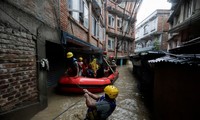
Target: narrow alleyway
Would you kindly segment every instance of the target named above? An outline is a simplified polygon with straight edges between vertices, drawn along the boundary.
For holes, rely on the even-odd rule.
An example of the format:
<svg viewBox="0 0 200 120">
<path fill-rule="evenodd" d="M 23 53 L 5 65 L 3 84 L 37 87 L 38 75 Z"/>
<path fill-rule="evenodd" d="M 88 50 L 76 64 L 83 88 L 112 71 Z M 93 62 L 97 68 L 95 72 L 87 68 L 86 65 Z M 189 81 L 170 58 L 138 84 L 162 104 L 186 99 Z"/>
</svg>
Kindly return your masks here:
<svg viewBox="0 0 200 120">
<path fill-rule="evenodd" d="M 132 74 L 132 67 L 131 63 L 128 63 L 128 65 L 122 66 L 118 66 L 119 73 L 120 73 L 119 77 L 115 83 L 115 85 L 119 88 L 120 92 L 117 98 L 117 107 L 114 112 L 110 117 L 109 120 L 149 120 L 149 114 L 142 101 L 141 100 L 142 98 L 137 88 L 137 82 L 135 78 Z M 49 92 L 48 105 L 48 107 L 34 116 L 31 120 L 50 120 L 54 119 L 59 120 L 83 120 L 86 113 L 87 108 L 85 104 L 85 100 L 83 96 L 84 95 L 58 95 L 53 92 L 51 91 Z M 57 116 L 62 113 L 63 111 L 63 115 Z"/>
</svg>

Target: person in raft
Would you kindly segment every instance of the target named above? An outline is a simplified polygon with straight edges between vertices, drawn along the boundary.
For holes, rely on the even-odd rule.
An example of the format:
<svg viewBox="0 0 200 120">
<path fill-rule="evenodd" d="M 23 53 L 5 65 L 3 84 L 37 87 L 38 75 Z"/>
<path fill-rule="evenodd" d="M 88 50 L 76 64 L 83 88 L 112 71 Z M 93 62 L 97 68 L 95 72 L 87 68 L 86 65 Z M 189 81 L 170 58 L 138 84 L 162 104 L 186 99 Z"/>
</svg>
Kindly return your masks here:
<svg viewBox="0 0 200 120">
<path fill-rule="evenodd" d="M 79 66 L 76 58 L 73 57 L 73 53 L 72 52 L 68 52 L 67 55 L 67 71 L 65 73 L 70 76 L 74 76 L 72 77 L 77 76 L 79 75 Z"/>
<path fill-rule="evenodd" d="M 81 57 L 79 57 L 78 66 L 79 64 L 79 76 L 82 76 L 83 70 L 83 58 Z"/>
<path fill-rule="evenodd" d="M 96 77 L 97 73 L 98 68 L 99 70 L 99 64 L 98 66 L 97 59 L 95 57 L 90 64 L 94 73 L 94 77 Z"/>
<path fill-rule="evenodd" d="M 105 94 L 101 96 L 96 95 L 90 92 L 86 89 L 83 89 L 84 93 L 85 93 L 84 96 L 86 100 L 86 104 L 88 108 L 86 116 L 87 117 L 83 120 L 105 120 L 112 114 L 116 107 L 116 97 L 117 97 L 119 92 L 118 88 L 113 85 L 109 85 L 104 88 L 104 90 Z"/>
</svg>

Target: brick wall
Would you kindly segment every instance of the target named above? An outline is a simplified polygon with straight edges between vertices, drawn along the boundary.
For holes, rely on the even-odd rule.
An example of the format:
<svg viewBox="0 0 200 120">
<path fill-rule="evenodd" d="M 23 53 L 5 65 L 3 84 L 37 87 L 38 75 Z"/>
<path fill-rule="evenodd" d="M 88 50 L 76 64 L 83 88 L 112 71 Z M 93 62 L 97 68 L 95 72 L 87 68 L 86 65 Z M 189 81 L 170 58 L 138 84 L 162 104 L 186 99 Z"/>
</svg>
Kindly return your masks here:
<svg viewBox="0 0 200 120">
<path fill-rule="evenodd" d="M 167 23 L 168 17 L 169 16 L 158 16 L 158 32 L 167 31 L 169 30 L 169 23 Z"/>
<path fill-rule="evenodd" d="M 67 8 L 68 8 L 67 0 L 61 0 L 60 3 L 60 19 L 61 29 L 66 32 L 70 33 L 70 34 L 75 36 L 82 40 L 87 42 L 88 40 L 88 30 L 85 28 L 84 28 L 82 24 L 75 20 L 71 17 L 68 16 L 70 16 L 69 12 Z"/>
<path fill-rule="evenodd" d="M 66 0 L 60 0 L 60 19 L 61 29 L 65 31 L 67 31 L 67 27 L 69 26 L 68 15 L 69 15 L 68 12 L 67 8 L 67 4 Z"/>
<path fill-rule="evenodd" d="M 33 42 L 33 36 L 25 32 L 9 27 L 5 27 L 5 25 L 1 23 L 0 28 L 0 113 L 6 112 L 10 110 L 34 103 L 38 101 L 37 79 L 36 74 L 36 56 L 35 58 L 36 50 L 36 45 L 34 40 Z"/>
<path fill-rule="evenodd" d="M 169 29 L 169 24 L 167 23 L 168 17 L 167 15 L 162 15 L 164 16 L 158 16 L 158 32 L 164 32 L 162 35 L 162 42 L 160 48 L 162 50 L 167 50 L 167 44 L 168 36 L 167 32 Z"/>
</svg>

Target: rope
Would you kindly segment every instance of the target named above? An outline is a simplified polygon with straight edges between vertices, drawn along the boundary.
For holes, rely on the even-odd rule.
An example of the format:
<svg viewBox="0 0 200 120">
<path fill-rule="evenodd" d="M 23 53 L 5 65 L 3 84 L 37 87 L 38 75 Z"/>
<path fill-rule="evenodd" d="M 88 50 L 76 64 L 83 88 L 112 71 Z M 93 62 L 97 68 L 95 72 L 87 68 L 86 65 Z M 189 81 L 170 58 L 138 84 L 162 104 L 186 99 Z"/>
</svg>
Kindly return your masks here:
<svg viewBox="0 0 200 120">
<path fill-rule="evenodd" d="M 54 118 L 51 120 L 55 120 L 61 115 L 67 111 L 78 103 L 82 100 L 82 98 L 77 101 L 77 102 L 70 106 L 65 110 L 58 115 Z"/>
<path fill-rule="evenodd" d="M 82 100 L 82 98 L 80 99 L 75 103 L 62 112 L 54 118 L 51 120 L 56 120 L 56 118 L 57 118 L 64 113 L 74 106 Z M 104 60 L 109 67 L 113 73 L 114 73 L 113 69 L 111 67 L 108 63 L 106 59 L 103 57 Z M 83 88 L 79 86 L 80 85 L 74 83 L 73 80 L 71 81 L 78 87 L 82 89 L 83 89 Z"/>
<path fill-rule="evenodd" d="M 75 103 L 62 112 L 54 118 L 51 120 L 54 120 L 67 111 L 74 106 L 79 102 L 83 99 L 82 98 L 80 99 Z M 79 84 L 74 83 L 73 79 L 72 79 L 69 77 L 71 80 L 78 88 L 83 89 L 83 88 L 78 85 Z"/>
<path fill-rule="evenodd" d="M 112 68 L 104 57 L 103 58 L 104 60 L 111 70 L 113 74 L 114 72 Z"/>
</svg>

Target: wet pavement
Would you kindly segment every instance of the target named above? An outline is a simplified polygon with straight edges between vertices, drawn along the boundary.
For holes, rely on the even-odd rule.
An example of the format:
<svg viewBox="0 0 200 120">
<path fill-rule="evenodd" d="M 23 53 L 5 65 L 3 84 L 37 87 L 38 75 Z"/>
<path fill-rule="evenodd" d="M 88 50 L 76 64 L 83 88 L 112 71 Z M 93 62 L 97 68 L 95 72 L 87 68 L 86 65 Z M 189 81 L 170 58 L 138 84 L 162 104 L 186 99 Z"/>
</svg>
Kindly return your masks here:
<svg viewBox="0 0 200 120">
<path fill-rule="evenodd" d="M 148 110 L 146 109 L 144 104 L 142 100 L 142 97 L 137 88 L 137 82 L 136 78 L 132 75 L 132 66 L 130 62 L 127 63 L 129 64 L 122 66 L 118 66 L 119 73 L 119 77 L 114 84 L 114 85 L 118 87 L 120 92 L 117 98 L 117 106 L 115 110 L 108 120 L 150 120 Z M 85 116 L 87 108 L 85 104 L 85 100 L 83 96 L 84 95 L 61 95 L 55 94 L 54 89 L 50 90 L 49 89 L 48 107 L 34 116 L 31 120 L 54 120 L 83 120 Z M 100 93 L 99 95 L 103 94 L 104 93 Z"/>
</svg>

